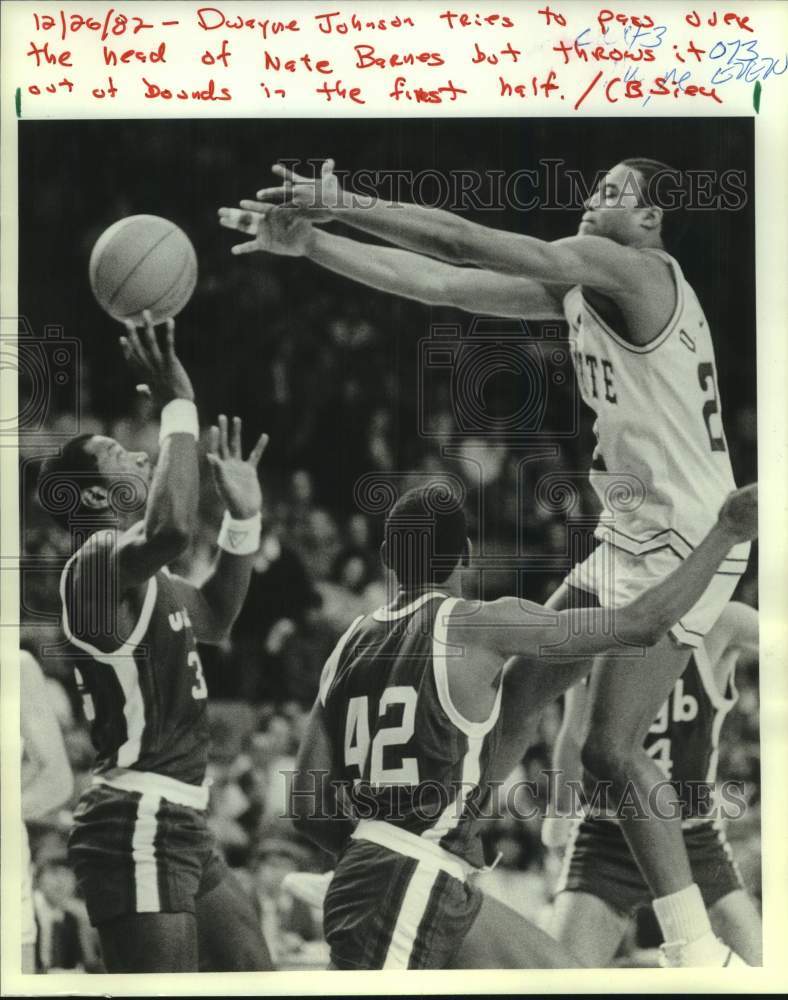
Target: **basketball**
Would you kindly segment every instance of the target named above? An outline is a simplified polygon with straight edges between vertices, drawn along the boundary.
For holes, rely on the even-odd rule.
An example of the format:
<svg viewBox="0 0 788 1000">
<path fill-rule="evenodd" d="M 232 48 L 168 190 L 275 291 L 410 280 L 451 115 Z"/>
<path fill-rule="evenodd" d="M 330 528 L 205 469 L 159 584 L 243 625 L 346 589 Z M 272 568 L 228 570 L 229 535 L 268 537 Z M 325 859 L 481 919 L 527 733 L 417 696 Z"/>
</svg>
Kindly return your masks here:
<svg viewBox="0 0 788 1000">
<path fill-rule="evenodd" d="M 108 228 L 100 237 L 92 250 L 89 266 L 90 285 L 97 301 L 108 314 L 119 321 L 130 319 L 138 324 L 142 324 L 142 310 L 149 309 L 155 324 L 179 313 L 188 302 L 195 288 L 197 277 L 197 260 L 194 248 L 186 234 L 171 221 L 154 215 L 135 215 L 120 220 Z"/>
</svg>

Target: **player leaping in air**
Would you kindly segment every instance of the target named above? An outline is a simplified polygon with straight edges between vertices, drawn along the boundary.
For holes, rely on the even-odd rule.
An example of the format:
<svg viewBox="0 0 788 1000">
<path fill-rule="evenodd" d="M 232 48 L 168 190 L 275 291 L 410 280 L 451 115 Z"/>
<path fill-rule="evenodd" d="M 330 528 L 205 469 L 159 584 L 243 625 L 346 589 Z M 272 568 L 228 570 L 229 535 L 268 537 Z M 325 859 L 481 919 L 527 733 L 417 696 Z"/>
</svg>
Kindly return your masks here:
<svg viewBox="0 0 788 1000">
<path fill-rule="evenodd" d="M 514 669 L 533 674 L 537 691 L 570 686 L 590 670 L 593 655 L 631 644 L 652 646 L 700 598 L 733 545 L 756 535 L 757 517 L 755 486 L 736 491 L 723 503 L 718 520 L 690 555 L 662 580 L 619 609 L 576 609 L 555 612 L 512 596 L 489 602 L 462 600 L 462 576 L 472 557 L 464 513 L 435 483 L 408 491 L 390 510 L 381 555 L 399 582 L 399 594 L 389 605 L 354 620 L 327 660 L 297 762 L 291 802 L 301 829 L 338 859 L 324 903 L 324 929 L 334 969 L 434 969 L 448 967 L 564 967 L 578 963 L 518 914 L 482 895 L 472 877 L 483 864 L 478 834 L 496 799 L 492 776 L 503 724 L 501 713 L 503 662 L 517 654 Z M 548 702 L 537 698 L 531 709 L 538 711 Z"/>
<path fill-rule="evenodd" d="M 121 344 L 127 361 L 144 382 L 161 410 L 160 455 L 154 471 L 145 452 L 132 453 L 111 438 L 88 434 L 69 440 L 58 457 L 45 460 L 38 480 L 41 501 L 67 528 L 70 517 L 86 539 L 67 562 L 61 580 L 63 623 L 97 754 L 92 783 L 76 810 L 68 849 L 93 924 L 98 927 L 104 962 L 109 972 L 186 972 L 206 968 L 212 971 L 270 970 L 272 964 L 252 907 L 222 859 L 206 823 L 208 738 L 207 688 L 195 642 L 218 643 L 228 634 L 245 598 L 260 534 L 261 493 L 256 468 L 268 441 L 263 434 L 245 462 L 241 453 L 241 422 L 221 416 L 212 430 L 208 457 L 226 512 L 218 543 L 220 551 L 212 572 L 197 588 L 166 569 L 187 547 L 195 526 L 198 497 L 198 419 L 191 382 L 175 352 L 173 321 L 159 339 L 147 313 L 142 334 L 129 323 Z M 58 507 L 64 498 L 73 503 L 70 512 Z"/>
<path fill-rule="evenodd" d="M 241 201 L 241 209 L 220 209 L 221 224 L 255 235 L 234 252 L 259 250 L 306 255 L 323 266 L 377 288 L 435 304 L 451 305 L 486 315 L 568 320 L 580 393 L 596 415 L 597 446 L 589 475 L 604 507 L 611 478 L 622 474 L 643 484 L 643 502 L 628 512 L 604 510 L 596 533 L 602 543 L 553 596 L 551 607 L 567 607 L 582 589 L 595 595 L 603 607 L 617 607 L 665 576 L 691 553 L 713 522 L 714 513 L 734 483 L 722 422 L 712 339 L 698 299 L 663 244 L 664 213 L 654 197 L 658 180 L 669 168 L 652 160 L 634 159 L 614 165 L 585 204 L 578 234 L 553 243 L 481 226 L 446 211 L 359 197 L 340 189 L 329 160 L 318 179 L 303 178 L 277 166 L 285 185 L 259 192 L 257 201 Z M 690 658 L 727 603 L 748 561 L 747 545 L 732 550 L 695 605 L 674 624 L 669 635 L 635 662 L 617 655 L 598 656 L 590 683 L 590 724 L 582 755 L 588 771 L 621 794 L 632 785 L 644 803 L 663 775 L 643 747 L 644 734 Z M 673 818 L 671 790 L 649 807 L 649 822 L 627 819 L 620 825 L 649 885 L 665 940 L 664 961 L 674 965 L 724 965 L 731 954 L 713 935 L 699 889 L 693 880 L 678 820 Z M 497 763 L 503 773 L 519 759 L 524 748 L 518 719 L 528 708 L 531 692 L 527 671 L 509 677 L 505 702 L 510 721 Z M 307 221 L 337 220 L 408 249 L 373 247 L 308 227 Z M 270 202 L 284 200 L 303 211 L 305 220 L 289 208 L 273 209 Z"/>
</svg>

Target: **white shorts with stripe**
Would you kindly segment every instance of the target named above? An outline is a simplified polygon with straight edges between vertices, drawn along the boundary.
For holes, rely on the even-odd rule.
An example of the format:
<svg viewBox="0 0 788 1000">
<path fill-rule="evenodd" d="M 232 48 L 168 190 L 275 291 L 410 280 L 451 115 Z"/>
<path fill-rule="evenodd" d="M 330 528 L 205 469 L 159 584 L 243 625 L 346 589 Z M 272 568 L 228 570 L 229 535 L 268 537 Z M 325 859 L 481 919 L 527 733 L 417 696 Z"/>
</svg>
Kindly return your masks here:
<svg viewBox="0 0 788 1000">
<path fill-rule="evenodd" d="M 602 607 L 617 608 L 629 603 L 663 579 L 679 566 L 682 558 L 673 548 L 666 546 L 639 554 L 632 553 L 603 540 L 587 558 L 572 569 L 565 581 L 570 586 L 596 595 Z M 740 561 L 724 563 L 698 602 L 669 632 L 680 645 L 696 648 L 702 644 L 703 638 L 711 629 L 730 600 L 746 565 L 746 558 Z"/>
</svg>

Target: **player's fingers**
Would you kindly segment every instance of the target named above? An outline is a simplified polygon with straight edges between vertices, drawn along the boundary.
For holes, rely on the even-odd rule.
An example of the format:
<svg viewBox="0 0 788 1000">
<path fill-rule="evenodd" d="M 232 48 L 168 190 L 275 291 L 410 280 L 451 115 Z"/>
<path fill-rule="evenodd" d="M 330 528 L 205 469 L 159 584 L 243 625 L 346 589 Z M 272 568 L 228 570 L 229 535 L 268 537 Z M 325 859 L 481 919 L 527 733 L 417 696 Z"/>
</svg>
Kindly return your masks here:
<svg viewBox="0 0 788 1000">
<path fill-rule="evenodd" d="M 136 391 L 141 395 L 150 398 L 152 397 L 152 393 L 150 387 L 146 383 L 142 383 L 135 386 Z"/>
<path fill-rule="evenodd" d="M 295 171 L 282 164 L 277 163 L 273 165 L 271 169 L 273 173 L 280 177 L 287 183 L 292 184 L 298 182 L 304 182 L 309 183 L 311 179 L 297 174 Z"/>
<path fill-rule="evenodd" d="M 226 415 L 222 414 L 218 418 L 218 422 L 220 434 L 219 449 L 220 455 L 222 459 L 227 459 L 229 456 L 228 441 L 228 420 Z"/>
<path fill-rule="evenodd" d="M 152 315 L 149 310 L 144 310 L 143 314 L 145 343 L 150 356 L 156 365 L 162 364 L 162 356 L 159 347 L 153 322 Z"/>
<path fill-rule="evenodd" d="M 220 435 L 219 426 L 213 425 L 209 428 L 207 448 L 207 456 L 210 458 L 215 458 L 219 449 L 220 439 Z"/>
<path fill-rule="evenodd" d="M 230 443 L 231 454 L 238 459 L 242 459 L 241 445 L 242 431 L 242 421 L 240 417 L 234 416 L 232 423 L 232 429 Z"/>
<path fill-rule="evenodd" d="M 262 433 L 250 454 L 248 461 L 254 468 L 258 465 L 261 458 L 266 449 L 270 439 L 268 433 Z"/>
<path fill-rule="evenodd" d="M 252 234 L 256 232 L 257 227 L 261 213 L 256 215 L 249 211 L 242 211 L 236 208 L 228 209 L 223 208 L 219 210 L 219 223 L 226 228 Z"/>
<path fill-rule="evenodd" d="M 129 342 L 127 337 L 121 336 L 119 339 L 119 343 L 124 359 L 128 362 L 132 362 L 131 348 L 130 350 Z"/>
<path fill-rule="evenodd" d="M 174 358 L 175 354 L 175 322 L 172 317 L 168 317 L 165 322 L 165 350 L 169 358 Z"/>
<path fill-rule="evenodd" d="M 290 198 L 291 196 L 292 185 L 285 184 L 278 186 L 261 189 L 256 192 L 256 198 L 265 201 L 272 203 L 280 203 Z"/>
<path fill-rule="evenodd" d="M 261 247 L 257 240 L 254 240 L 246 243 L 234 245 L 231 249 L 231 253 L 234 255 L 248 254 L 260 250 Z"/>
<path fill-rule="evenodd" d="M 128 331 L 128 342 L 133 361 L 144 370 L 150 370 L 151 366 L 150 360 L 140 340 L 136 327 L 132 323 L 127 327 Z"/>
<path fill-rule="evenodd" d="M 257 216 L 267 217 L 277 206 L 273 204 L 249 199 L 242 199 L 239 203 L 242 209 L 246 210 L 247 213 L 253 213 Z"/>
</svg>

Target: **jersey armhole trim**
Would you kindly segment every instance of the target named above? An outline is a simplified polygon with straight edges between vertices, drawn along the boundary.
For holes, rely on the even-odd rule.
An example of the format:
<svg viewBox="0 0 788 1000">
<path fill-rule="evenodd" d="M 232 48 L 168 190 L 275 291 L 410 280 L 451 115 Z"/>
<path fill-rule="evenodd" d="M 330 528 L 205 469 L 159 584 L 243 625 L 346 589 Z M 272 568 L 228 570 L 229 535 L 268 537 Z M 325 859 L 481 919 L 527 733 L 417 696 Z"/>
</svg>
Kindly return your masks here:
<svg viewBox="0 0 788 1000">
<path fill-rule="evenodd" d="M 318 696 L 321 706 L 325 708 L 328 694 L 332 685 L 338 668 L 341 655 L 352 634 L 365 616 L 361 615 L 356 618 L 340 638 L 325 663 L 322 671 L 319 686 Z"/>
<path fill-rule="evenodd" d="M 433 627 L 432 662 L 437 694 L 442 708 L 452 723 L 469 738 L 480 739 L 490 731 L 498 720 L 502 694 L 502 683 L 499 684 L 494 704 L 490 714 L 486 720 L 477 722 L 466 719 L 455 706 L 450 695 L 447 658 L 448 640 L 448 625 L 451 612 L 458 602 L 460 598 L 448 598 L 438 608 Z"/>
<path fill-rule="evenodd" d="M 155 575 L 149 579 L 146 592 L 138 620 L 128 639 L 114 651 L 104 651 L 92 644 L 75 636 L 71 630 L 68 618 L 66 595 L 66 582 L 68 573 L 78 553 L 75 553 L 67 562 L 61 575 L 60 586 L 60 594 L 62 606 L 62 627 L 67 639 L 75 646 L 102 662 L 110 662 L 116 658 L 125 658 L 131 656 L 139 645 L 150 623 L 158 592 L 158 587 Z"/>
<path fill-rule="evenodd" d="M 626 340 L 613 330 L 588 300 L 582 295 L 583 305 L 589 312 L 604 331 L 622 348 L 635 354 L 647 354 L 657 349 L 667 340 L 674 330 L 684 309 L 684 296 L 683 277 L 677 264 L 671 256 L 654 248 L 660 258 L 668 265 L 675 288 L 676 294 L 676 301 L 674 309 L 663 331 L 645 344 L 637 345 Z"/>
</svg>

